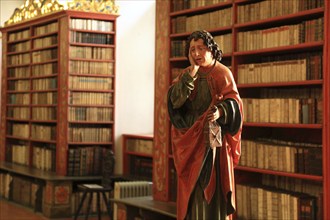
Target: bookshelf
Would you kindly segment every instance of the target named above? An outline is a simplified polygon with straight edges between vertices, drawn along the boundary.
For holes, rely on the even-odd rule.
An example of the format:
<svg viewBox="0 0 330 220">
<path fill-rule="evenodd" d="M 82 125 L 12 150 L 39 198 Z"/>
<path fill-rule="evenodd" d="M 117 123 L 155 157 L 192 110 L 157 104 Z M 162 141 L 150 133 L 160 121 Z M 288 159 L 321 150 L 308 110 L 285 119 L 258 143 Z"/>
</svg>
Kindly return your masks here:
<svg viewBox="0 0 330 220">
<path fill-rule="evenodd" d="M 154 199 L 175 202 L 175 171 L 171 151 L 170 122 L 167 116 L 166 94 L 172 80 L 180 70 L 190 64 L 184 56 L 184 47 L 185 41 L 191 32 L 198 29 L 205 29 L 213 35 L 224 52 L 222 63 L 228 66 L 232 71 L 244 104 L 244 118 L 242 138 L 242 153 L 239 166 L 235 170 L 238 197 L 236 218 L 256 218 L 263 219 L 273 217 L 257 211 L 273 206 L 277 206 L 270 198 L 279 198 L 290 197 L 293 203 L 284 203 L 281 198 L 276 200 L 294 209 L 290 205 L 305 202 L 304 210 L 311 208 L 315 213 L 297 212 L 298 218 L 327 219 L 330 215 L 328 208 L 330 202 L 329 187 L 329 161 L 330 155 L 329 146 L 329 96 L 330 92 L 329 69 L 329 28 L 329 10 L 330 6 L 328 1 L 249 1 L 245 0 L 209 1 L 199 1 L 193 2 L 175 0 L 168 2 L 156 1 L 156 35 L 155 92 L 154 169 L 153 173 L 154 189 Z M 242 204 L 257 202 L 259 206 L 257 210 L 248 207 L 242 208 Z M 246 198 L 253 198 L 253 201 L 241 201 L 242 196 Z M 289 214 L 282 209 L 281 216 Z M 260 217 L 252 216 L 251 213 L 258 213 Z M 270 212 L 276 217 L 281 213 Z"/>
<path fill-rule="evenodd" d="M 2 117 L 1 126 L 2 154 L 1 161 L 18 163 L 47 171 L 52 171 L 60 175 L 99 175 L 97 166 L 97 162 L 103 148 L 113 148 L 114 120 L 115 72 L 114 68 L 115 60 L 115 26 L 116 16 L 112 16 L 85 12 L 66 11 L 55 13 L 44 18 L 2 28 L 3 38 L 3 57 L 2 98 Z M 95 167 L 95 171 L 88 171 L 88 165 L 81 163 L 79 168 L 70 162 L 80 154 L 81 158 L 88 157 L 90 167 Z M 22 160 L 18 157 L 21 162 L 15 161 L 18 155 L 22 156 Z"/>
<path fill-rule="evenodd" d="M 153 152 L 153 135 L 149 135 L 127 134 L 122 134 L 123 146 L 123 175 L 131 177 L 133 179 L 149 180 L 150 182 L 152 179 L 152 174 Z"/>
<path fill-rule="evenodd" d="M 80 177 L 79 181 L 100 180 L 102 155 L 105 149 L 111 149 L 115 151 L 114 143 L 115 113 L 115 76 L 116 24 L 117 14 L 100 13 L 91 9 L 86 11 L 76 10 L 73 6 L 67 10 L 61 10 L 16 23 L 10 23 L 0 29 L 2 33 L 2 61 L 1 104 L 0 161 L 4 170 L 12 164 L 19 167 L 24 166 L 33 173 L 42 172 L 61 177 L 43 180 L 41 185 L 43 213 L 49 217 L 60 217 L 71 212 L 71 196 L 73 192 L 75 177 Z M 42 5 L 40 11 L 46 7 Z M 15 169 L 9 171 L 14 174 Z M 61 194 L 59 199 L 56 193 Z"/>
</svg>

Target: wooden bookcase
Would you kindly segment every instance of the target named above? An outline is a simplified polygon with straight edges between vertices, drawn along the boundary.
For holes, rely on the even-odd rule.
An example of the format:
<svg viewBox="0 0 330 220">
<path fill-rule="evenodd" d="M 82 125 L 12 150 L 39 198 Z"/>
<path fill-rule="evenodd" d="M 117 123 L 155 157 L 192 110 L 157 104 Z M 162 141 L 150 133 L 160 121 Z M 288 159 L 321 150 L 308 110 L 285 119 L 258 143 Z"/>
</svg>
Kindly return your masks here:
<svg viewBox="0 0 330 220">
<path fill-rule="evenodd" d="M 250 211 L 250 205 L 243 208 L 242 204 L 258 204 L 260 209 L 268 208 L 263 203 L 269 203 L 268 207 L 274 206 L 271 199 L 260 201 L 254 192 L 258 190 L 276 198 L 288 196 L 297 203 L 303 192 L 315 200 L 313 217 L 327 219 L 330 215 L 328 208 L 330 203 L 330 181 L 329 106 L 330 83 L 329 52 L 330 33 L 329 29 L 330 9 L 329 1 L 249 1 L 245 0 L 209 1 L 201 1 L 193 2 L 172 0 L 168 2 L 156 1 L 156 36 L 155 95 L 154 164 L 153 178 L 154 184 L 154 199 L 175 202 L 175 172 L 171 150 L 170 123 L 167 113 L 166 94 L 172 80 L 179 70 L 190 64 L 184 56 L 184 42 L 192 31 L 200 29 L 208 30 L 216 39 L 224 53 L 222 63 L 230 67 L 238 86 L 240 94 L 244 102 L 244 120 L 242 138 L 242 154 L 240 164 L 235 170 L 238 197 L 237 217 L 254 218 L 250 214 L 257 211 Z M 241 200 L 242 197 L 254 200 Z M 291 190 L 282 186 L 287 185 Z"/>
<path fill-rule="evenodd" d="M 2 28 L 3 38 L 3 61 L 1 117 L 1 161 L 17 163 L 47 171 L 52 171 L 59 175 L 98 175 L 99 166 L 97 164 L 103 147 L 114 149 L 113 143 L 114 135 L 115 61 L 115 29 L 116 16 L 101 14 L 72 11 L 61 11 L 42 18 Z M 80 164 L 80 168 L 74 166 Z M 84 157 L 86 162 L 82 162 Z"/>
<path fill-rule="evenodd" d="M 123 149 L 123 175 L 131 177 L 133 179 L 148 180 L 152 181 L 152 175 L 153 153 L 153 135 L 149 135 L 127 134 L 123 134 L 122 137 L 123 145 L 122 143 Z"/>
<path fill-rule="evenodd" d="M 62 10 L 1 28 L 2 36 L 2 59 L 0 157 L 1 167 L 15 174 L 15 165 L 22 165 L 30 170 L 26 175 L 31 175 L 40 171 L 51 174 L 52 178 L 40 178 L 47 183 L 43 185 L 43 209 L 46 216 L 55 217 L 65 213 L 71 213 L 70 207 L 72 191 L 72 183 L 79 175 L 79 181 L 100 179 L 102 169 L 101 165 L 103 150 L 108 149 L 115 150 L 114 139 L 115 79 L 116 21 L 118 15 L 72 10 Z M 57 193 L 63 193 L 60 202 L 56 197 Z M 63 203 L 67 209 L 63 210 Z"/>
</svg>

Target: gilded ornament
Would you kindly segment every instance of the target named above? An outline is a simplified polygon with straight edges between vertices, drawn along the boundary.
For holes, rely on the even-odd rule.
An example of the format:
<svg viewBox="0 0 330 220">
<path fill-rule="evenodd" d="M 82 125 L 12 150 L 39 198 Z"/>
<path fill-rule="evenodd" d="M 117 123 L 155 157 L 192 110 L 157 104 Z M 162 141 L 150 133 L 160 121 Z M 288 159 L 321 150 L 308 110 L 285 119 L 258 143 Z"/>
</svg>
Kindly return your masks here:
<svg viewBox="0 0 330 220">
<path fill-rule="evenodd" d="M 115 5 L 115 0 L 73 0 L 64 4 L 59 3 L 57 0 L 27 0 L 20 8 L 16 8 L 13 14 L 10 19 L 5 22 L 5 26 L 13 25 L 14 24 L 32 19 L 38 17 L 54 12 L 65 10 L 72 10 L 88 12 L 93 12 L 109 14 L 113 14 L 118 15 L 119 7 Z"/>
</svg>

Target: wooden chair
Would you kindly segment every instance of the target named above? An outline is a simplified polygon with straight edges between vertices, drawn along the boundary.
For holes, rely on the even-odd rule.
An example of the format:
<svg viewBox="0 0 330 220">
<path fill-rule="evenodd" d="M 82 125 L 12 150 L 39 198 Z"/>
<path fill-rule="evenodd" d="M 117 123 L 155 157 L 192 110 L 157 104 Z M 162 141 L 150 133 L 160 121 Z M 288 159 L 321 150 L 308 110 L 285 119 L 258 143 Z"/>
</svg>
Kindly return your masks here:
<svg viewBox="0 0 330 220">
<path fill-rule="evenodd" d="M 110 202 L 107 197 L 106 193 L 113 191 L 114 184 L 112 177 L 114 172 L 115 160 L 114 154 L 112 150 L 107 149 L 103 155 L 102 168 L 102 184 L 79 184 L 77 187 L 78 191 L 83 193 L 81 200 L 75 214 L 74 219 L 76 220 L 78 217 L 85 200 L 88 194 L 90 194 L 87 206 L 87 212 L 84 219 L 88 219 L 89 214 L 93 195 L 95 192 L 97 196 L 97 207 L 98 219 L 101 220 L 101 211 L 100 207 L 101 199 L 101 194 L 106 205 L 107 211 L 111 220 L 112 216 L 112 212 L 110 206 Z"/>
</svg>

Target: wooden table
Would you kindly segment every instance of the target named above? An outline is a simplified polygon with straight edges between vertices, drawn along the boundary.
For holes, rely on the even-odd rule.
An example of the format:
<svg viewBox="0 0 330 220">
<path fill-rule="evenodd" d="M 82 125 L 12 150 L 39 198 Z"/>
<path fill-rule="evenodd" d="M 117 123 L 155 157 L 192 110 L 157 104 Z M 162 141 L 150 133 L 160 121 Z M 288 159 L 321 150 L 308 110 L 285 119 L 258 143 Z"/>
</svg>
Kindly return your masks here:
<svg viewBox="0 0 330 220">
<path fill-rule="evenodd" d="M 172 202 L 155 201 L 151 196 L 147 196 L 145 197 L 134 197 L 130 198 L 112 199 L 110 200 L 120 206 L 120 209 L 124 209 L 127 220 L 135 219 L 135 217 L 139 217 L 145 220 L 167 220 L 176 219 L 176 204 Z"/>
</svg>

